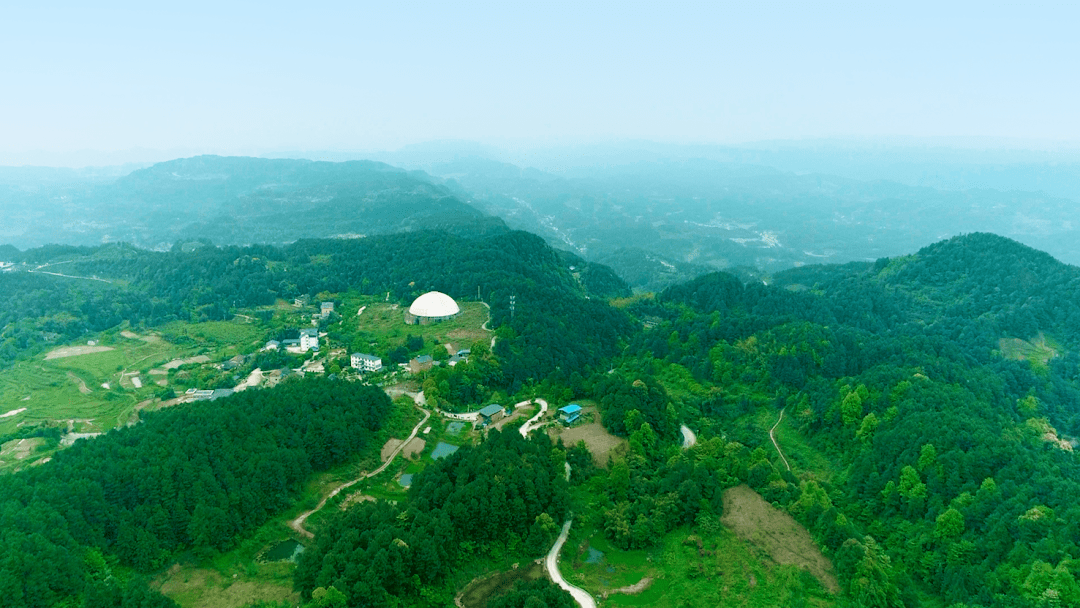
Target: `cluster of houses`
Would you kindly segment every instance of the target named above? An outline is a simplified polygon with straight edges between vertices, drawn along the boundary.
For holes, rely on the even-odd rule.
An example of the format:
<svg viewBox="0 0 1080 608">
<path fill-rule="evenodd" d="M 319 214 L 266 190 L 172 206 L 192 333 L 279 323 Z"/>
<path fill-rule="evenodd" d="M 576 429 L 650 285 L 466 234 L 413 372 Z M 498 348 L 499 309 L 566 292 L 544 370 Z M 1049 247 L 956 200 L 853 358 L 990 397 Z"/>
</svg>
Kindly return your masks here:
<svg viewBox="0 0 1080 608">
<path fill-rule="evenodd" d="M 513 409 L 509 406 L 505 407 L 499 404 L 490 404 L 478 410 L 478 421 L 481 426 L 486 426 L 506 416 L 511 415 Z M 558 421 L 564 425 L 569 426 L 580 419 L 582 408 L 579 404 L 570 404 L 558 410 Z"/>
<path fill-rule="evenodd" d="M 278 350 L 284 347 L 288 352 L 302 353 L 310 351 L 319 352 L 319 333 L 317 328 L 306 328 L 300 330 L 298 339 L 287 339 L 279 341 L 275 340 L 271 340 L 267 342 L 264 348 L 266 350 Z"/>
</svg>

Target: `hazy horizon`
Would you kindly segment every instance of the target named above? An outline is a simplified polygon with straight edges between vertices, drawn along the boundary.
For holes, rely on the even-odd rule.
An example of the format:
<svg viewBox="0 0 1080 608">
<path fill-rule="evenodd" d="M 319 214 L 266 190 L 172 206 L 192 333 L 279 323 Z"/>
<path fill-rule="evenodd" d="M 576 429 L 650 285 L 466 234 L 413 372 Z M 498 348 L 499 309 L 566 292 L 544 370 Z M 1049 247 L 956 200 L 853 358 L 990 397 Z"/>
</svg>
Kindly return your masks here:
<svg viewBox="0 0 1080 608">
<path fill-rule="evenodd" d="M 885 10 L 856 4 L 821 7 L 776 3 L 746 7 L 687 2 L 661 9 L 645 5 L 621 5 L 618 11 L 564 4 L 538 9 L 495 4 L 387 6 L 323 5 L 300 13 L 275 5 L 196 3 L 173 9 L 112 4 L 90 8 L 62 3 L 58 5 L 10 7 L 8 31 L 0 47 L 9 58 L 0 72 L 13 93 L 0 98 L 0 164 L 80 166 L 148 162 L 198 154 L 273 155 L 286 151 L 345 151 L 359 154 L 392 151 L 420 142 L 463 140 L 487 145 L 552 147 L 641 141 L 693 145 L 758 145 L 764 142 L 866 141 L 967 142 L 975 148 L 1074 150 L 1080 145 L 1080 123 L 1074 111 L 1080 89 L 1072 58 L 1080 55 L 1080 42 L 1068 30 L 1080 14 L 1077 8 L 910 4 Z"/>
</svg>

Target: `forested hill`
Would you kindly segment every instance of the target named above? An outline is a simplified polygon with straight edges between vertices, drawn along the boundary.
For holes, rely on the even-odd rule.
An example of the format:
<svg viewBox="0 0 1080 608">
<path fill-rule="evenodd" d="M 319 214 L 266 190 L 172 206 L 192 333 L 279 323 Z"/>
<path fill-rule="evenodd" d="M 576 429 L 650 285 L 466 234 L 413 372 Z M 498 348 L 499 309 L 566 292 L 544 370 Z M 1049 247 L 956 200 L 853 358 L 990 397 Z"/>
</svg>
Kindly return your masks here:
<svg viewBox="0 0 1080 608">
<path fill-rule="evenodd" d="M 509 387 L 548 375 L 554 368 L 587 369 L 614 355 L 619 337 L 630 331 L 628 317 L 603 301 L 610 296 L 629 295 L 629 288 L 608 269 L 552 249 L 538 237 L 522 232 L 505 232 L 482 238 L 464 238 L 443 232 L 423 231 L 360 239 L 303 240 L 287 246 L 199 247 L 192 251 L 153 252 L 125 245 L 110 245 L 91 248 L 49 247 L 22 252 L 19 270 L 0 274 L 0 363 L 39 352 L 47 340 L 60 343 L 128 321 L 137 326 L 150 327 L 173 320 L 217 320 L 230 318 L 238 309 L 273 304 L 277 299 L 353 290 L 365 294 L 391 294 L 406 306 L 419 294 L 436 289 L 459 299 L 481 299 L 491 305 L 492 327 L 504 337 L 496 346 Z M 104 280 L 71 279 L 31 271 L 51 262 L 40 271 L 56 271 L 73 277 L 97 277 Z M 516 311 L 511 319 L 509 297 L 516 296 Z"/>
<path fill-rule="evenodd" d="M 405 171 L 381 163 L 365 161 L 331 163 L 302 160 L 201 156 L 160 163 L 112 181 L 39 184 L 2 193 L 0 209 L 9 220 L 3 231 L 3 240 L 23 247 L 54 243 L 89 245 L 122 241 L 152 248 L 166 247 L 179 240 L 205 238 L 220 243 L 285 243 L 301 238 L 367 235 L 422 229 L 440 229 L 471 234 L 505 230 L 505 224 L 456 199 L 445 187 L 435 185 L 422 173 Z"/>
<path fill-rule="evenodd" d="M 911 255 L 878 261 L 873 264 L 807 267 L 783 272 L 775 277 L 776 284 L 795 289 L 807 288 L 832 293 L 845 293 L 847 298 L 862 303 L 885 323 L 909 322 L 925 325 L 927 329 L 970 344 L 996 345 L 1000 338 L 1032 339 L 1044 331 L 1073 349 L 1080 347 L 1080 268 L 1062 263 L 1045 253 L 1000 236 L 983 232 L 956 237 L 930 245 Z"/>
<path fill-rule="evenodd" d="M 807 444 L 783 440 L 795 476 L 778 471 L 750 481 L 769 500 L 786 506 L 830 551 L 844 587 L 858 606 L 1019 606 L 1080 605 L 1078 581 L 1080 462 L 1074 450 L 1080 430 L 1080 361 L 1077 357 L 1080 272 L 1032 249 L 993 235 L 975 234 L 947 240 L 905 257 L 875 263 L 800 268 L 779 275 L 774 285 L 744 284 L 731 275 L 716 272 L 634 304 L 633 310 L 654 323 L 630 348 L 651 365 L 683 366 L 705 390 L 681 398 L 683 414 L 703 430 L 776 453 L 767 433 L 754 419 L 774 420 L 784 410 L 784 420 Z"/>
</svg>

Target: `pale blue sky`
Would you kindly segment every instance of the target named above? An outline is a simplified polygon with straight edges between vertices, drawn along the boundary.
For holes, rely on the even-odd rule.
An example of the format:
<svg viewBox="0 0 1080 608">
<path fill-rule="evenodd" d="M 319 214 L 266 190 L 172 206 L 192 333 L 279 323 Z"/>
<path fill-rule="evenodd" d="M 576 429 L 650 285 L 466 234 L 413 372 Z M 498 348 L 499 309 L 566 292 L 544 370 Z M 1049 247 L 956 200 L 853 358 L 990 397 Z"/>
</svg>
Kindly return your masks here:
<svg viewBox="0 0 1080 608">
<path fill-rule="evenodd" d="M 297 149 L 378 150 L 426 140 L 452 138 L 491 142 L 569 143 L 641 138 L 666 142 L 729 143 L 788 138 L 907 136 L 981 136 L 1080 142 L 1080 11 L 1069 6 L 897 3 L 890 9 L 859 3 L 624 3 L 383 3 L 171 3 L 166 9 L 147 3 L 23 3 L 0 10 L 0 160 L 13 165 L 29 151 L 136 150 L 254 154 Z"/>
</svg>

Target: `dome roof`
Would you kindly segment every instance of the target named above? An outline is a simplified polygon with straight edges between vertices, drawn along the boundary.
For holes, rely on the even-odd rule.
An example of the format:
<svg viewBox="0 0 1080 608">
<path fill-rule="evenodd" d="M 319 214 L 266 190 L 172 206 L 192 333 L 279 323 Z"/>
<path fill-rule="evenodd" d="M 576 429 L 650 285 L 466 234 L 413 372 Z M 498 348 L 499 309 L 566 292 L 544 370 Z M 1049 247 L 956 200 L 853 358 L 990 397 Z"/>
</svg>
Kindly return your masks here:
<svg viewBox="0 0 1080 608">
<path fill-rule="evenodd" d="M 446 317 L 455 315 L 459 313 L 460 309 L 456 302 L 449 296 L 443 293 L 436 291 L 432 291 L 419 296 L 412 304 L 409 309 L 409 313 L 418 317 Z"/>
</svg>

